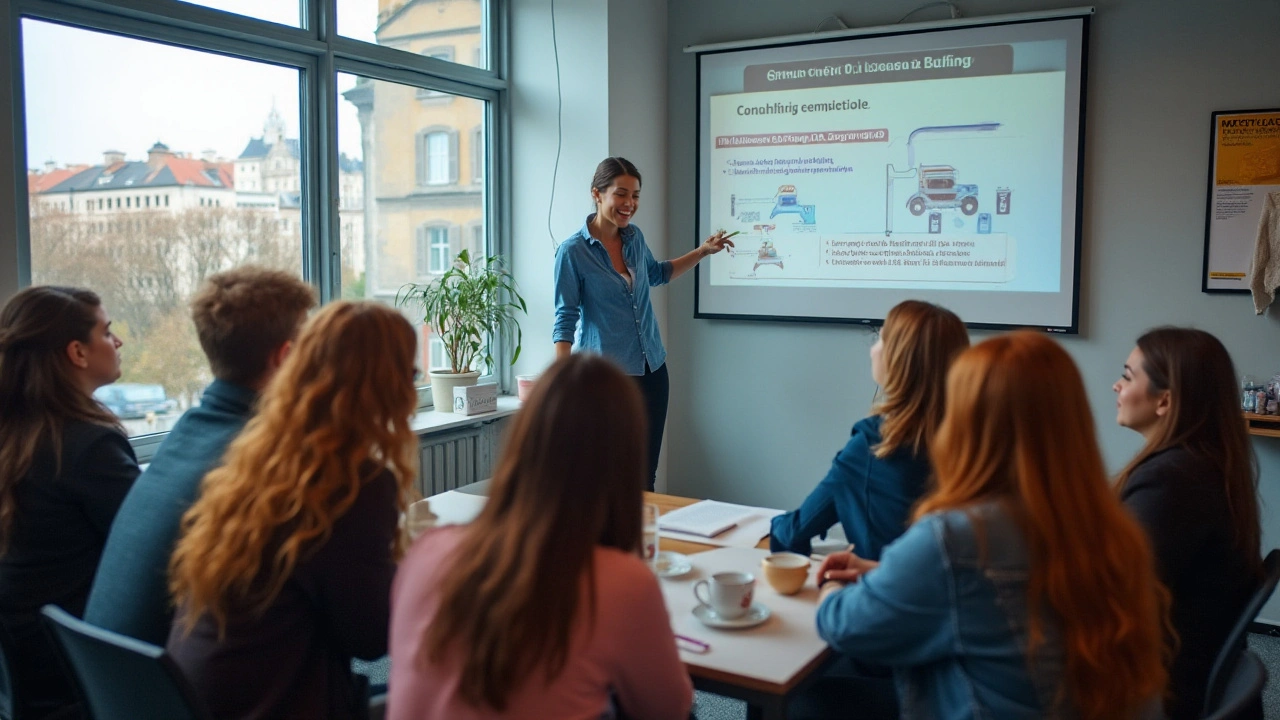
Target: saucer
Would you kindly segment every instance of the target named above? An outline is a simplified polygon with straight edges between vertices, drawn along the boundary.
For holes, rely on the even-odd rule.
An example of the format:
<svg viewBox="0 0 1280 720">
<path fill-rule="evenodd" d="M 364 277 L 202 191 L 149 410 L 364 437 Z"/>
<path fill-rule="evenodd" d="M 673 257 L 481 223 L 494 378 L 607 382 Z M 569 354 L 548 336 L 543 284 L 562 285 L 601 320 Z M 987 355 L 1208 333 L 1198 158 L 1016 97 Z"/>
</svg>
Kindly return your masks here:
<svg viewBox="0 0 1280 720">
<path fill-rule="evenodd" d="M 690 560 L 685 554 L 669 551 L 660 551 L 656 558 L 654 566 L 656 574 L 661 578 L 674 578 L 682 576 L 692 571 L 692 565 Z"/>
<path fill-rule="evenodd" d="M 771 611 L 761 603 L 753 603 L 744 615 L 733 619 L 726 619 L 721 617 L 709 606 L 699 604 L 693 608 L 693 614 L 701 622 L 709 627 L 727 629 L 737 629 L 753 627 L 764 623 L 771 616 Z"/>
</svg>

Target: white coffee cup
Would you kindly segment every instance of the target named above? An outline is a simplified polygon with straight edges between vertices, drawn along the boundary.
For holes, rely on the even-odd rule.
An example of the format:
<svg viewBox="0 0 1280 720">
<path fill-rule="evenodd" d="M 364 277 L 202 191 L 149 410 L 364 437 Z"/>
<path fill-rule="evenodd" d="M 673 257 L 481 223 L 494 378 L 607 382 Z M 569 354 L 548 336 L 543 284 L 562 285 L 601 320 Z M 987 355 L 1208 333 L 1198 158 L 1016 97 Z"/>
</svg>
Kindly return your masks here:
<svg viewBox="0 0 1280 720">
<path fill-rule="evenodd" d="M 755 579 L 751 573 L 741 572 L 721 572 L 713 575 L 710 580 L 702 580 L 695 584 L 693 589 L 695 597 L 701 605 L 709 607 L 718 616 L 725 619 L 735 619 L 745 615 L 752 603 Z M 699 591 L 704 587 L 708 588 L 707 597 L 705 599 Z"/>
</svg>

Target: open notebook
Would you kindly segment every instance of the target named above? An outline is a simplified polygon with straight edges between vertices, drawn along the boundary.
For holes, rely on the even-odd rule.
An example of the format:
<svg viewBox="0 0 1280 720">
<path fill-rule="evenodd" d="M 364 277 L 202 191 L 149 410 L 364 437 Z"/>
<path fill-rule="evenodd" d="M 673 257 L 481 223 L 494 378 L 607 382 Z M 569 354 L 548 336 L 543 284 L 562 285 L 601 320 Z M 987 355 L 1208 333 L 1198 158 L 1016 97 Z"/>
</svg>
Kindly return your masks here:
<svg viewBox="0 0 1280 720">
<path fill-rule="evenodd" d="M 705 500 L 671 511 L 659 517 L 659 529 L 712 538 L 736 526 L 760 512 L 755 508 L 709 500 Z"/>
</svg>

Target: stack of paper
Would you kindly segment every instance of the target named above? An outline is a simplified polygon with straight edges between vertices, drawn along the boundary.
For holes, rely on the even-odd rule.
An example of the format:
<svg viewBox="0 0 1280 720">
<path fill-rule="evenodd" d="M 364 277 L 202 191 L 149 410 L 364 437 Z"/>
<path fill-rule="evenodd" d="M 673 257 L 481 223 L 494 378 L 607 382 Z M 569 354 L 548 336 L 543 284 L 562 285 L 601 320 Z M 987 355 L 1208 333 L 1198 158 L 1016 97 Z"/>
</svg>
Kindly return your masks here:
<svg viewBox="0 0 1280 720">
<path fill-rule="evenodd" d="M 784 512 L 780 510 L 732 504 L 706 500 L 668 512 L 659 519 L 662 537 L 704 544 L 731 547 L 754 547 L 763 538 L 769 535 L 772 518 Z"/>
<path fill-rule="evenodd" d="M 707 537 L 714 537 L 734 527 L 754 514 L 753 509 L 748 507 L 709 500 L 705 500 L 669 512 L 659 518 L 659 529 Z"/>
</svg>

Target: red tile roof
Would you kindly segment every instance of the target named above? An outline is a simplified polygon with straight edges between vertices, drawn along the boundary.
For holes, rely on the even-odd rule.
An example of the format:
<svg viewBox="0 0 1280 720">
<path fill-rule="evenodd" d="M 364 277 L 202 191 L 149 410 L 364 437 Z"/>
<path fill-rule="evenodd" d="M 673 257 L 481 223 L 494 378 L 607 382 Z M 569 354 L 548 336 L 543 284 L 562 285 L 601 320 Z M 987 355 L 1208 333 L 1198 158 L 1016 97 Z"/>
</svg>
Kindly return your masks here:
<svg viewBox="0 0 1280 720">
<path fill-rule="evenodd" d="M 58 168 L 48 172 L 36 172 L 28 174 L 28 190 L 29 194 L 41 193 L 86 169 L 91 166 L 85 165 L 78 165 L 64 168 Z"/>
<path fill-rule="evenodd" d="M 210 163 L 202 160 L 187 158 L 170 157 L 166 160 L 166 164 L 179 185 L 214 186 L 214 184 L 205 174 L 205 170 L 211 170 L 216 172 L 223 187 L 230 188 L 234 186 L 233 177 L 233 165 L 229 163 Z"/>
</svg>

